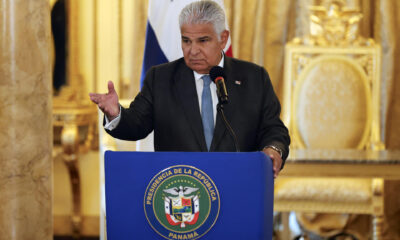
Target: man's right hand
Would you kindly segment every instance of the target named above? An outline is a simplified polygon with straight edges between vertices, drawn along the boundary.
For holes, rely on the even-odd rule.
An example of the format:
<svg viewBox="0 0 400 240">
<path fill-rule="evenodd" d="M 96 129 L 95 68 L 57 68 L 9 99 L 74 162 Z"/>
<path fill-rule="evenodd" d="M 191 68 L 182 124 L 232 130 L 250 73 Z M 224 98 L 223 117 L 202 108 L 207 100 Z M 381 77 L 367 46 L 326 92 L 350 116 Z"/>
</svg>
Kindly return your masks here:
<svg viewBox="0 0 400 240">
<path fill-rule="evenodd" d="M 91 101 L 98 105 L 99 109 L 106 115 L 109 121 L 113 120 L 115 118 L 119 115 L 120 109 L 119 103 L 118 100 L 118 96 L 114 88 L 113 82 L 109 80 L 108 85 L 108 93 L 106 94 L 90 93 L 89 94 Z"/>
</svg>

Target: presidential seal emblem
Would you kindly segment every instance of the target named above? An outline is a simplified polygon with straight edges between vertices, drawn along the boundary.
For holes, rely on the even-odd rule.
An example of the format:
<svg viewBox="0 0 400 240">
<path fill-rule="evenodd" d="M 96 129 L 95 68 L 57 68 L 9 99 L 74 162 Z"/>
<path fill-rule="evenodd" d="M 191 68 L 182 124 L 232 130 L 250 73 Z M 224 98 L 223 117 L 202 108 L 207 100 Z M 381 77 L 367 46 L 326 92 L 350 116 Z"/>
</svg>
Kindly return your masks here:
<svg viewBox="0 0 400 240">
<path fill-rule="evenodd" d="M 153 229 L 159 234 L 167 239 L 198 239 L 208 232 L 213 226 L 218 218 L 220 207 L 220 200 L 218 190 L 211 178 L 204 172 L 192 166 L 180 165 L 175 165 L 161 171 L 153 177 L 147 187 L 144 198 L 144 209 L 147 220 Z"/>
</svg>

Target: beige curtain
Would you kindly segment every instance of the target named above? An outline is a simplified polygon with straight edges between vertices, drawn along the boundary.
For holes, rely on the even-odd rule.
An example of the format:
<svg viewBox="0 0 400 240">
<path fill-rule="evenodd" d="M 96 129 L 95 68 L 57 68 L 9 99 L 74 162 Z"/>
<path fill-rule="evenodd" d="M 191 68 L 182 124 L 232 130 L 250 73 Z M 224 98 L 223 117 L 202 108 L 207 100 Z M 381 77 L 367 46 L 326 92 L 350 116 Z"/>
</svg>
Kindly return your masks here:
<svg viewBox="0 0 400 240">
<path fill-rule="evenodd" d="M 145 43 L 145 36 L 147 20 L 147 16 L 148 0 L 134 0 L 133 23 L 132 22 L 133 29 L 133 47 L 134 53 L 133 51 L 132 71 L 133 75 L 132 82 L 129 89 L 129 96 L 123 96 L 123 98 L 127 98 L 132 99 L 135 97 L 139 90 L 140 83 L 140 79 L 142 67 L 143 55 Z"/>
</svg>

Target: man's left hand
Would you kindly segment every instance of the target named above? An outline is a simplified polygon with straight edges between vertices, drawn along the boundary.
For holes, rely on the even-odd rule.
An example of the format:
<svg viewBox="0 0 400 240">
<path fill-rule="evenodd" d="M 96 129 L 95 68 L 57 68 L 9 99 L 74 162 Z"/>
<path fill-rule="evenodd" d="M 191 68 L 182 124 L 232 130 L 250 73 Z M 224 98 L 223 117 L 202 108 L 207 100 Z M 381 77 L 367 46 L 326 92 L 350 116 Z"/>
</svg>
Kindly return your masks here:
<svg viewBox="0 0 400 240">
<path fill-rule="evenodd" d="M 274 178 L 276 178 L 278 175 L 281 169 L 282 163 L 283 161 L 280 155 L 280 153 L 273 149 L 266 147 L 268 148 L 264 148 L 263 151 L 266 155 L 270 157 L 273 163 Z"/>
</svg>

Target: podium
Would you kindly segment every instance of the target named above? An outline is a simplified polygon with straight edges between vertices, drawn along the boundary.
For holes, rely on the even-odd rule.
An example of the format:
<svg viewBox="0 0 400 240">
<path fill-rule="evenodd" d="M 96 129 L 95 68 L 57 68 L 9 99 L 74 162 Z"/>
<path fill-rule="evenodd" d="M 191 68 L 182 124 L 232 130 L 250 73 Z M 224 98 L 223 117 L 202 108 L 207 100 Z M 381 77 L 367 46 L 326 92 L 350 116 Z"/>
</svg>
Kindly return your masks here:
<svg viewBox="0 0 400 240">
<path fill-rule="evenodd" d="M 106 219 L 107 225 L 107 240 L 142 239 L 226 239 L 232 240 L 247 239 L 272 239 L 274 179 L 271 160 L 262 152 L 240 153 L 165 152 L 118 152 L 106 151 L 105 156 Z"/>
</svg>

